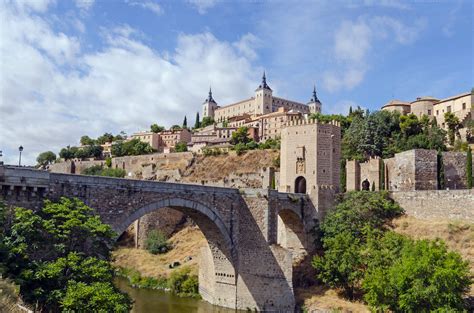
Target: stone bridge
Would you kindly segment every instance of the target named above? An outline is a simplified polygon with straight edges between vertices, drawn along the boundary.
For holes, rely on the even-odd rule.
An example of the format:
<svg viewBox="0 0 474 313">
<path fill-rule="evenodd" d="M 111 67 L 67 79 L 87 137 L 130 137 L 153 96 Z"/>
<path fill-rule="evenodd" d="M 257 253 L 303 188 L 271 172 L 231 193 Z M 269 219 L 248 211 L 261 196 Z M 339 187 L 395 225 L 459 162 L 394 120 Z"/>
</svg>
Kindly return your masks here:
<svg viewBox="0 0 474 313">
<path fill-rule="evenodd" d="M 35 210 L 40 208 L 45 198 L 56 200 L 62 197 L 77 197 L 94 209 L 104 222 L 111 225 L 118 235 L 124 232 L 130 224 L 146 214 L 164 208 L 171 208 L 181 211 L 194 220 L 206 237 L 208 246 L 202 249 L 199 270 L 199 288 L 202 298 L 213 304 L 230 308 L 272 311 L 293 312 L 295 304 L 292 279 L 293 272 L 292 265 L 295 260 L 311 250 L 312 244 L 311 231 L 316 221 L 320 219 L 320 214 L 306 195 L 282 193 L 267 189 L 248 189 L 242 190 L 186 184 L 182 184 L 53 173 L 33 169 L 8 166 L 0 166 L 0 177 L 1 197 L 8 205 L 21 206 Z"/>
</svg>

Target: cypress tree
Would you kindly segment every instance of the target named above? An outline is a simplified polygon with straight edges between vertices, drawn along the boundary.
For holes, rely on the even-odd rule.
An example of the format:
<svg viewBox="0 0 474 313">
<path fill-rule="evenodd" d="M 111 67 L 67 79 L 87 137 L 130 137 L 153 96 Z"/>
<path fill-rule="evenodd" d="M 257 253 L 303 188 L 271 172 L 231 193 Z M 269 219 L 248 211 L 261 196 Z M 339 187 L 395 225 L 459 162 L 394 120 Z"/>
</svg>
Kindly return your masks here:
<svg viewBox="0 0 474 313">
<path fill-rule="evenodd" d="M 371 191 L 375 191 L 375 181 L 373 181 L 372 184 Z"/>
<path fill-rule="evenodd" d="M 467 185 L 469 189 L 473 188 L 473 179 L 472 160 L 472 152 L 470 146 L 467 153 L 466 176 L 467 174 Z"/>
<path fill-rule="evenodd" d="M 444 166 L 443 162 L 442 155 L 441 151 L 438 151 L 437 160 L 437 165 L 438 183 L 438 189 L 441 190 L 445 189 L 445 183 Z"/>
<path fill-rule="evenodd" d="M 347 179 L 346 174 L 346 160 L 344 159 L 342 159 L 340 165 L 340 191 L 342 192 L 346 192 L 346 183 Z"/>
<path fill-rule="evenodd" d="M 187 128 L 187 119 L 186 115 L 185 115 L 182 126 L 183 129 Z"/>
<path fill-rule="evenodd" d="M 199 112 L 197 112 L 196 115 L 195 123 L 194 128 L 200 128 L 200 125 Z"/>
<path fill-rule="evenodd" d="M 380 163 L 380 179 L 379 184 L 380 188 L 378 189 L 382 190 L 385 190 L 385 170 L 384 163 L 383 159 L 381 159 L 379 165 Z"/>
<path fill-rule="evenodd" d="M 352 105 L 351 107 L 350 105 L 349 112 L 349 116 L 352 115 L 353 111 Z"/>
</svg>

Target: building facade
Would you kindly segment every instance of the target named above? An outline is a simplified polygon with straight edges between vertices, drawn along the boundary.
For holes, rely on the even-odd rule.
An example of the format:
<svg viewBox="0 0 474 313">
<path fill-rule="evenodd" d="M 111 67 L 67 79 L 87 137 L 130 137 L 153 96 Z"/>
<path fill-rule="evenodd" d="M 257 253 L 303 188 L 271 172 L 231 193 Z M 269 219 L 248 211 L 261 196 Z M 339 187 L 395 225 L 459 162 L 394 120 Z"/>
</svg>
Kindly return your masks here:
<svg viewBox="0 0 474 313">
<path fill-rule="evenodd" d="M 419 118 L 425 115 L 432 119 L 435 118 L 439 127 L 446 129 L 448 126 L 446 125 L 444 115 L 449 112 L 455 115 L 463 126 L 460 131 L 461 138 L 466 139 L 466 127 L 469 121 L 474 120 L 474 100 L 473 91 L 471 91 L 443 99 L 438 99 L 431 97 L 420 97 L 411 102 L 406 102 L 398 100 L 393 100 L 382 106 L 382 110 L 393 111 L 397 111 L 403 114 L 414 114 Z"/>
<path fill-rule="evenodd" d="M 148 131 L 140 132 L 134 134 L 129 138 L 134 139 L 138 139 L 143 142 L 148 143 L 151 147 L 159 152 L 168 152 L 172 150 L 176 145 L 178 143 L 182 142 L 188 144 L 191 140 L 192 134 L 188 129 L 184 128 L 185 129 L 175 129 L 167 130 L 157 133 L 152 132 Z"/>
<path fill-rule="evenodd" d="M 297 111 L 304 114 L 321 112 L 321 103 L 317 97 L 315 88 L 313 91 L 313 96 L 307 104 L 305 104 L 295 101 L 281 98 L 273 96 L 273 92 L 267 83 L 265 72 L 262 78 L 262 82 L 255 91 L 254 96 L 235 103 L 220 107 L 214 99 L 213 99 L 211 90 L 210 89 L 208 97 L 203 104 L 203 117 L 212 117 L 215 121 L 220 122 L 227 121 L 238 116 L 246 116 L 254 117 L 264 115 L 278 111 L 279 108 L 284 108 L 290 110 Z"/>
</svg>

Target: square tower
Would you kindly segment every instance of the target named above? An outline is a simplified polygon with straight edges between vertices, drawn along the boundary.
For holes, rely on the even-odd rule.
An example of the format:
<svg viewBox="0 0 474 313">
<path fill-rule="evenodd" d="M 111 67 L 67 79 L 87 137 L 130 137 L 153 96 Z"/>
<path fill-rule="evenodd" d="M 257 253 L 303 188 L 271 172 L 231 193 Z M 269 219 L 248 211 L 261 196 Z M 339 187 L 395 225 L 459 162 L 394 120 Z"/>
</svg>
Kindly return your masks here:
<svg viewBox="0 0 474 313">
<path fill-rule="evenodd" d="M 299 120 L 291 121 L 281 130 L 280 169 L 280 180 L 279 191 L 283 192 L 298 193 L 304 193 L 308 194 L 316 206 L 320 206 L 324 209 L 328 208 L 332 203 L 333 195 L 339 191 L 340 171 L 341 141 L 341 131 L 339 123 L 335 121 L 326 124 L 320 123 L 314 120 L 308 120 L 301 119 Z"/>
<path fill-rule="evenodd" d="M 266 76 L 264 71 L 262 79 L 262 82 L 255 91 L 255 102 L 254 106 L 255 110 L 255 115 L 260 115 L 270 113 L 273 111 L 272 106 L 273 106 L 273 102 L 272 89 L 268 85 L 266 81 Z"/>
</svg>

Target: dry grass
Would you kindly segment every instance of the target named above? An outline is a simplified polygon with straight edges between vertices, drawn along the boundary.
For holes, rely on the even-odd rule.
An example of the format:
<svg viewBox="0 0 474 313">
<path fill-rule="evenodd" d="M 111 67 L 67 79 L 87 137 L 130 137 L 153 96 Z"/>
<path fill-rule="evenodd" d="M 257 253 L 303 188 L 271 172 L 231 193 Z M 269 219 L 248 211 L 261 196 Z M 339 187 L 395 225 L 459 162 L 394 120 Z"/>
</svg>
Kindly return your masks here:
<svg viewBox="0 0 474 313">
<path fill-rule="evenodd" d="M 294 291 L 298 294 L 298 298 L 302 299 L 303 304 L 307 311 L 308 312 L 319 312 L 327 310 L 331 312 L 333 311 L 342 312 L 370 312 L 367 306 L 362 303 L 358 302 L 352 302 L 344 299 L 339 296 L 335 290 L 329 289 L 322 286 L 313 286 L 309 288 L 301 289 L 298 288 Z"/>
<path fill-rule="evenodd" d="M 279 150 L 251 150 L 238 157 L 233 151 L 226 155 L 210 156 L 198 156 L 195 161 L 183 174 L 183 180 L 189 182 L 212 181 L 220 180 L 229 177 L 230 174 L 240 174 L 259 173 L 261 168 L 266 167 L 273 166 L 273 161 L 279 154 Z"/>
<path fill-rule="evenodd" d="M 6 280 L 0 277 L 0 312 L 10 312 L 14 313 L 18 312 L 22 312 L 17 305 L 19 300 L 18 295 L 18 291 L 13 284 Z"/>
<path fill-rule="evenodd" d="M 154 255 L 145 250 L 130 248 L 119 248 L 113 252 L 113 265 L 116 266 L 138 270 L 142 276 L 151 277 L 168 277 L 172 270 L 167 266 L 172 262 L 177 261 L 191 267 L 196 274 L 198 270 L 198 265 L 200 248 L 207 244 L 204 236 L 197 226 L 189 226 L 179 231 L 169 239 L 174 248 L 165 254 Z M 188 256 L 192 256 L 192 261 L 184 262 Z"/>
</svg>

